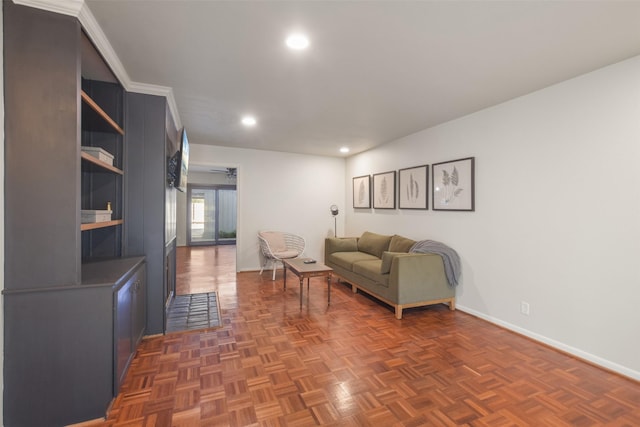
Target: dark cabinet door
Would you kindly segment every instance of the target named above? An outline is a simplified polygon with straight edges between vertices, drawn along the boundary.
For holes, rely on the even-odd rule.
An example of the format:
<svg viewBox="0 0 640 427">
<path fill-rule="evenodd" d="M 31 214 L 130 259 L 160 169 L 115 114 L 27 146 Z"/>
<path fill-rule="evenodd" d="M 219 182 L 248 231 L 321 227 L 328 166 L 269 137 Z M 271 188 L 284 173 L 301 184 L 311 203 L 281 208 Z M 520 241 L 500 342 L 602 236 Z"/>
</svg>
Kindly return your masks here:
<svg viewBox="0 0 640 427">
<path fill-rule="evenodd" d="M 123 380 L 130 360 L 134 352 L 131 334 L 132 317 L 133 297 L 132 289 L 134 288 L 135 278 L 135 274 L 128 282 L 117 291 L 116 298 L 115 333 L 114 335 L 115 345 L 115 370 L 114 395 L 116 395 Z"/>
<path fill-rule="evenodd" d="M 146 278 L 144 264 L 136 275 L 138 277 L 134 284 L 133 297 L 132 331 L 133 349 L 134 351 L 144 334 L 146 323 Z"/>
<path fill-rule="evenodd" d="M 114 362 L 115 366 L 114 379 L 114 396 L 117 394 L 126 374 L 128 366 L 135 354 L 136 348 L 144 333 L 146 324 L 146 263 L 142 263 L 123 286 L 119 288 L 115 295 L 114 344 Z"/>
</svg>

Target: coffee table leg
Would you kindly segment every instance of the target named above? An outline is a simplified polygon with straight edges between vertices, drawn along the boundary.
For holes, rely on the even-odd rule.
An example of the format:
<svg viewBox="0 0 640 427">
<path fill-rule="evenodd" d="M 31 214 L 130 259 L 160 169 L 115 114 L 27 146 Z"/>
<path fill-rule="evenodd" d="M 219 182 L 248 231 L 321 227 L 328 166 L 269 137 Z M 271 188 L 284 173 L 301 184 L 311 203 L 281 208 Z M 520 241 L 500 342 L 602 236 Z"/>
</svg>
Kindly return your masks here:
<svg viewBox="0 0 640 427">
<path fill-rule="evenodd" d="M 330 301 L 331 287 L 331 274 L 330 272 L 327 279 L 328 281 L 328 305 L 330 305 Z"/>
<path fill-rule="evenodd" d="M 300 309 L 302 309 L 303 299 L 303 286 L 304 278 L 302 275 L 300 278 Z"/>
<path fill-rule="evenodd" d="M 286 265 L 287 264 L 283 263 L 283 267 L 284 283 L 284 289 L 286 292 L 286 276 L 287 278 L 286 271 Z"/>
</svg>

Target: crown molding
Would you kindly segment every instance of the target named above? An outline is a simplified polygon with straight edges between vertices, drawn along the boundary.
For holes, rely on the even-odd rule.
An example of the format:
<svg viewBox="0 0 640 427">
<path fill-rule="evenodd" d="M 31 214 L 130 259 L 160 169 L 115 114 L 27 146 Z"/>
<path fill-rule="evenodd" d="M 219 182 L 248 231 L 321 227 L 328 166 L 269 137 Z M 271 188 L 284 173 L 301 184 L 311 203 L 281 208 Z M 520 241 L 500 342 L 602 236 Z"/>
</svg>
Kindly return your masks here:
<svg viewBox="0 0 640 427">
<path fill-rule="evenodd" d="M 83 3 L 83 6 L 79 12 L 78 18 L 84 30 L 118 79 L 123 86 L 128 90 L 132 82 L 127 72 L 109 41 L 90 10 L 87 5 Z"/>
<path fill-rule="evenodd" d="M 84 0 L 13 0 L 14 3 L 17 4 L 35 8 L 50 11 L 56 13 L 77 17 L 84 4 Z"/>
<path fill-rule="evenodd" d="M 182 124 L 178 112 L 176 101 L 171 87 L 147 84 L 145 83 L 131 82 L 128 91 L 133 92 L 161 96 L 165 97 L 171 114 L 177 129 L 182 129 Z"/>
<path fill-rule="evenodd" d="M 182 126 L 172 88 L 136 82 L 132 81 L 115 51 L 84 0 L 12 0 L 17 4 L 66 15 L 77 17 L 83 28 L 119 81 L 127 91 L 166 97 L 169 109 L 177 128 L 180 129 Z"/>
</svg>

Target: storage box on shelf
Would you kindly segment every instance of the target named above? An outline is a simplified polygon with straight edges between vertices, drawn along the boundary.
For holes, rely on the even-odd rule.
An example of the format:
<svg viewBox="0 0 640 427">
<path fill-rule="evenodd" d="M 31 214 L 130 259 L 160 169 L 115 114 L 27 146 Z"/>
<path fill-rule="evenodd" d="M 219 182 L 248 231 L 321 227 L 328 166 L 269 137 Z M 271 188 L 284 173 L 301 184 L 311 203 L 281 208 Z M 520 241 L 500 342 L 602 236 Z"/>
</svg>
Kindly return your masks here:
<svg viewBox="0 0 640 427">
<path fill-rule="evenodd" d="M 113 162 L 114 156 L 105 150 L 99 147 L 82 146 L 81 148 L 83 155 L 84 153 L 88 154 L 99 161 L 108 164 L 109 166 L 113 166 Z"/>
<path fill-rule="evenodd" d="M 81 221 L 83 224 L 92 223 L 107 222 L 111 221 L 112 210 L 81 210 Z"/>
</svg>

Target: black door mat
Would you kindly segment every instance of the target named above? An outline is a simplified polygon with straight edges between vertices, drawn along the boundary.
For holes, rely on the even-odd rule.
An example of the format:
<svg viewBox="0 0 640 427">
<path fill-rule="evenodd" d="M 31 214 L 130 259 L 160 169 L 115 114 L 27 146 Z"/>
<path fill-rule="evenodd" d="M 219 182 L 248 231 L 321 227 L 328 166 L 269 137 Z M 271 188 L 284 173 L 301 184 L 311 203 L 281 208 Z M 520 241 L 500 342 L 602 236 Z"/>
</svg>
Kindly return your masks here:
<svg viewBox="0 0 640 427">
<path fill-rule="evenodd" d="M 166 333 L 219 327 L 221 327 L 221 321 L 216 292 L 210 292 L 208 293 L 193 294 L 176 296 L 170 305 L 167 315 Z"/>
</svg>

